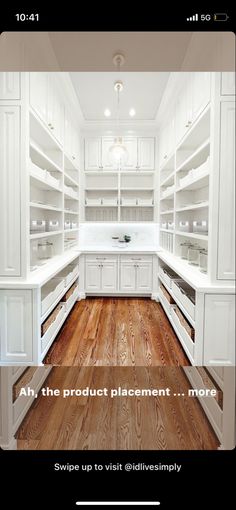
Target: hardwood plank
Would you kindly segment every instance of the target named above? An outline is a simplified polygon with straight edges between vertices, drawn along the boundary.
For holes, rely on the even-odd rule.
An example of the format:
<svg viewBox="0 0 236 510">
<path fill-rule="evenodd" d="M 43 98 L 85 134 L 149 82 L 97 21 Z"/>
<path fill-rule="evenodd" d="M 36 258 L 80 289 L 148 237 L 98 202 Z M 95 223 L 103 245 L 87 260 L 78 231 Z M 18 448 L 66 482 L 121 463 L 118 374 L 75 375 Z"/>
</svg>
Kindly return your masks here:
<svg viewBox="0 0 236 510">
<path fill-rule="evenodd" d="M 102 297 L 100 298 L 88 298 L 77 303 L 68 318 L 64 326 L 51 347 L 45 359 L 46 364 L 69 366 L 182 366 L 190 364 L 186 355 L 160 304 L 146 298 L 113 298 Z"/>
<path fill-rule="evenodd" d="M 103 367 L 91 366 L 82 368 L 70 367 L 54 367 L 47 380 L 46 386 L 63 390 L 63 388 L 106 388 L 110 389 L 119 387 L 126 388 L 170 388 L 171 392 L 185 393 L 185 397 L 163 397 L 122 396 L 114 398 L 85 396 L 65 398 L 61 397 L 39 397 L 26 416 L 17 433 L 19 449 L 88 450 L 141 450 L 145 449 L 156 450 L 201 450 L 216 449 L 219 443 L 197 399 L 186 395 L 190 384 L 181 367 Z"/>
</svg>

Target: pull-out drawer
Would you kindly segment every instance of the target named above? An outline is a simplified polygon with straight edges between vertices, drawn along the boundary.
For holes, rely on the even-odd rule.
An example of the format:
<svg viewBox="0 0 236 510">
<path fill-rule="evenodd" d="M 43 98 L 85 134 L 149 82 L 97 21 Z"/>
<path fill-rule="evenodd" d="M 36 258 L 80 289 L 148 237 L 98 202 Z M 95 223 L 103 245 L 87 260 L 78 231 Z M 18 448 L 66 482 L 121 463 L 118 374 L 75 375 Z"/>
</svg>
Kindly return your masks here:
<svg viewBox="0 0 236 510">
<path fill-rule="evenodd" d="M 13 433 L 15 433 L 23 419 L 31 404 L 34 400 L 34 396 L 30 395 L 31 396 L 20 395 L 20 390 L 24 387 L 27 392 L 27 388 L 31 388 L 37 393 L 40 388 L 45 380 L 51 369 L 51 367 L 29 367 L 23 374 L 21 378 L 17 382 L 13 388 L 13 426 Z"/>
<path fill-rule="evenodd" d="M 56 335 L 58 330 L 60 329 L 60 325 L 61 325 L 64 319 L 65 313 L 65 308 L 66 307 L 62 306 L 59 311 L 55 319 L 45 333 L 41 338 L 41 352 L 45 352 L 44 351 L 51 342 L 52 342 Z"/>
<path fill-rule="evenodd" d="M 86 262 L 99 263 L 97 264 L 104 262 L 113 262 L 118 260 L 117 255 L 105 254 L 106 255 L 102 254 L 96 255 L 92 254 L 90 255 L 86 255 Z"/>
<path fill-rule="evenodd" d="M 174 302 L 170 295 L 169 295 L 171 299 L 169 300 L 167 295 L 168 293 L 164 287 L 164 286 L 161 285 L 159 288 L 159 294 L 161 302 L 163 302 L 165 311 L 170 315 L 171 312 L 171 308 L 174 304 Z"/>
<path fill-rule="evenodd" d="M 121 255 L 120 259 L 122 263 L 123 262 L 150 262 L 151 264 L 152 260 L 152 255 L 142 255 L 136 254 L 138 255 L 133 254 L 135 255 Z"/>
<path fill-rule="evenodd" d="M 179 280 L 180 278 L 174 271 L 169 268 L 160 266 L 159 271 L 160 276 L 162 277 L 164 281 L 171 290 L 172 286 L 173 280 Z"/>
<path fill-rule="evenodd" d="M 174 280 L 172 283 L 172 291 L 174 295 L 180 302 L 193 320 L 195 319 L 195 291 L 183 280 Z"/>
<path fill-rule="evenodd" d="M 79 268 L 78 264 L 76 265 L 69 265 L 59 273 L 59 277 L 60 277 L 64 278 L 65 286 L 66 287 L 68 286 L 73 279 L 77 276 L 79 272 Z"/>
<path fill-rule="evenodd" d="M 193 360 L 194 358 L 194 343 L 192 339 L 188 333 L 187 332 L 185 328 L 181 323 L 179 318 L 176 312 L 176 306 L 172 306 L 171 309 L 171 316 L 173 323 L 175 327 L 175 330 L 180 341 L 183 346 L 183 347 Z"/>
<path fill-rule="evenodd" d="M 47 284 L 42 287 L 41 292 L 41 315 L 45 315 L 44 314 L 53 304 L 63 291 L 65 286 L 65 283 L 63 278 L 52 278 Z"/>
<path fill-rule="evenodd" d="M 207 416 L 217 435 L 220 440 L 222 439 L 223 419 L 223 412 L 220 406 L 217 401 L 217 399 L 212 396 L 199 396 L 199 400 Z M 184 367 L 184 370 L 193 388 L 198 390 L 203 389 L 208 389 L 202 377 L 202 376 L 197 367 Z M 219 400 L 222 406 L 222 396 L 220 396 Z"/>
<path fill-rule="evenodd" d="M 77 285 L 73 285 L 73 288 L 70 293 L 71 294 L 67 293 L 67 298 L 63 303 L 65 307 L 66 312 L 67 311 L 71 308 L 72 304 L 74 304 L 78 296 L 78 292 L 79 290 Z"/>
</svg>

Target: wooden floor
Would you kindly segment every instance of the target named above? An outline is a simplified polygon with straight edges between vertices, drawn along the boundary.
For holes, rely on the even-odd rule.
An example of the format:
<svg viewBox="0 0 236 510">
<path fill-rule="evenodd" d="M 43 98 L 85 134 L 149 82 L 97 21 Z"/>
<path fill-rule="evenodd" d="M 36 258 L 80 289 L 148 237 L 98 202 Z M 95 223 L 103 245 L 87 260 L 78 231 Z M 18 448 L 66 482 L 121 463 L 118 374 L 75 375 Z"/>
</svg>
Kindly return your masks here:
<svg viewBox="0 0 236 510">
<path fill-rule="evenodd" d="M 17 436 L 19 449 L 29 449 L 42 450 L 46 449 L 59 450 L 71 449 L 76 450 L 179 450 L 215 450 L 218 446 L 218 441 L 201 407 L 196 398 L 186 396 L 176 397 L 118 397 L 113 399 L 106 397 L 70 397 L 66 399 L 62 397 L 45 397 L 41 396 L 34 403 L 20 427 Z M 47 387 L 63 390 L 63 388 L 116 388 L 120 386 L 124 388 L 170 388 L 171 392 L 188 393 L 189 383 L 181 367 L 111 367 L 83 367 L 79 369 L 74 367 L 54 367 L 45 384 Z"/>
<path fill-rule="evenodd" d="M 71 366 L 181 366 L 190 364 L 160 304 L 145 298 L 88 298 L 76 304 L 44 360 L 45 364 Z"/>
</svg>

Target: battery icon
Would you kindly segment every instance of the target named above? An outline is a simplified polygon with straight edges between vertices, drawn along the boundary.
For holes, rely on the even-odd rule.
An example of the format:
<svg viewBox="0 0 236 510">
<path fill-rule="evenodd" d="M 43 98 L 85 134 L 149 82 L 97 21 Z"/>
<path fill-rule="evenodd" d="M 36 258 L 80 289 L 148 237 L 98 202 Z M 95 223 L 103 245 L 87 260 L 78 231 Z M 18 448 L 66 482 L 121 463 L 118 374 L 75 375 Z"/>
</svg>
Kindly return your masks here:
<svg viewBox="0 0 236 510">
<path fill-rule="evenodd" d="M 214 15 L 214 21 L 226 21 L 230 18 L 229 17 L 226 13 L 217 13 L 215 14 Z"/>
</svg>

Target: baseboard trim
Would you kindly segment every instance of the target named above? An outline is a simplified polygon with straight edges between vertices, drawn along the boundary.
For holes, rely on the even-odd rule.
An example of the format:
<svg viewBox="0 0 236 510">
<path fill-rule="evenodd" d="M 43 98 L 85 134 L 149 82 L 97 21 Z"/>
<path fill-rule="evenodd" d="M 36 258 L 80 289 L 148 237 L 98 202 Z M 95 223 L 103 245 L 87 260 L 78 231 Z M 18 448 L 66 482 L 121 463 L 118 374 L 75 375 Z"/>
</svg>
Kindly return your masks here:
<svg viewBox="0 0 236 510">
<path fill-rule="evenodd" d="M 15 437 L 13 437 L 8 444 L 2 444 L 0 445 L 1 449 L 6 450 L 17 450 L 17 441 Z"/>
</svg>

